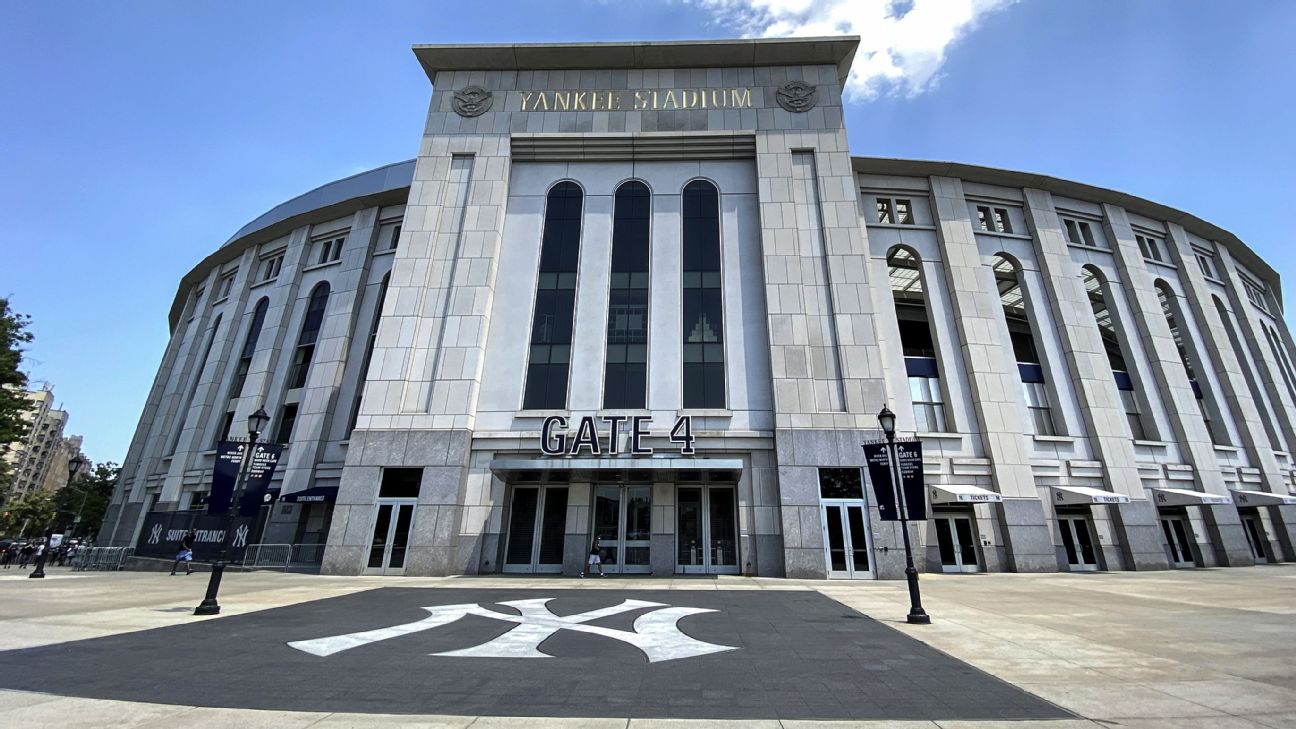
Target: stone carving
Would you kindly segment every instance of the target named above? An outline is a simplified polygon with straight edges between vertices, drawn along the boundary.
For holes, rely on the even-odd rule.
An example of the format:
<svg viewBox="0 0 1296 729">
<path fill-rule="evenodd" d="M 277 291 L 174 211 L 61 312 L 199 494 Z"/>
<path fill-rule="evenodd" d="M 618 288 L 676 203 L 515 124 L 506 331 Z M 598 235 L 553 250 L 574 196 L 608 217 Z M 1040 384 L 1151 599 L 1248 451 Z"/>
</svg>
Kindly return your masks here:
<svg viewBox="0 0 1296 729">
<path fill-rule="evenodd" d="M 817 103 L 817 87 L 800 81 L 792 81 L 778 88 L 776 95 L 776 100 L 783 109 L 795 113 L 801 113 L 811 110 Z"/>
<path fill-rule="evenodd" d="M 479 86 L 469 86 L 453 93 L 452 106 L 455 112 L 461 116 L 469 118 L 479 116 L 491 108 L 493 100 L 493 93 Z"/>
<path fill-rule="evenodd" d="M 373 630 L 310 640 L 289 642 L 289 647 L 318 656 L 324 657 L 364 645 L 447 625 L 470 615 L 489 618 L 516 624 L 513 628 L 484 643 L 464 649 L 433 654 L 439 656 L 487 658 L 548 658 L 552 656 L 540 650 L 540 644 L 562 629 L 600 636 L 630 644 L 644 653 L 650 663 L 693 657 L 738 649 L 692 638 L 679 630 L 678 621 L 687 616 L 715 612 L 710 609 L 668 606 L 661 603 L 628 599 L 617 605 L 573 615 L 557 616 L 546 606 L 553 598 L 507 601 L 498 604 L 516 609 L 519 614 L 506 613 L 476 604 L 462 604 L 422 608 L 431 614 L 420 621 Z M 631 632 L 587 624 L 598 619 L 645 608 L 657 608 L 636 617 Z"/>
</svg>

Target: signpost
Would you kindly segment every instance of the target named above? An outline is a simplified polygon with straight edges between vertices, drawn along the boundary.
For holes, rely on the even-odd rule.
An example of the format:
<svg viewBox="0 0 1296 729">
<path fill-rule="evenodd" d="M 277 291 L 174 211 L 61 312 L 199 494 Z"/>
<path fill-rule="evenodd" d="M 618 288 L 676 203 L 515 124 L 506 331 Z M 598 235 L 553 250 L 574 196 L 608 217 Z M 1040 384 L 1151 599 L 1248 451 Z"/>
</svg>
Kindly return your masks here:
<svg viewBox="0 0 1296 729">
<path fill-rule="evenodd" d="M 900 520 L 906 559 L 906 572 L 911 605 L 906 621 L 912 624 L 929 624 L 930 619 L 921 604 L 917 573 L 912 556 L 912 550 L 907 524 L 910 519 L 926 520 L 925 491 L 922 472 L 921 441 L 895 442 L 895 414 L 884 406 L 877 418 L 887 442 L 863 444 L 868 470 L 878 500 L 881 519 L 889 521 Z"/>
</svg>

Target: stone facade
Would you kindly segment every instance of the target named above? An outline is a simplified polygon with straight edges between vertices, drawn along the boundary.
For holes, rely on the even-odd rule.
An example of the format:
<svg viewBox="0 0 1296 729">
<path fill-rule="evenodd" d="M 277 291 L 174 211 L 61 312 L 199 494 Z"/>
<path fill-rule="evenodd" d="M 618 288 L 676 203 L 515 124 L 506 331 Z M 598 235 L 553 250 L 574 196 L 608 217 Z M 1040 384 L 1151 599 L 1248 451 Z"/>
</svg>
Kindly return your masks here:
<svg viewBox="0 0 1296 729">
<path fill-rule="evenodd" d="M 209 482 L 216 440 L 240 434 L 249 413 L 263 406 L 272 418 L 266 437 L 289 444 L 277 478 L 287 499 L 267 513 L 262 542 L 325 541 L 320 568 L 327 573 L 459 574 L 504 571 L 581 572 L 597 535 L 609 570 L 646 573 L 723 572 L 795 577 L 899 577 L 904 567 L 900 525 L 880 520 L 860 444 L 879 438 L 876 415 L 885 404 L 895 410 L 903 436 L 920 427 L 910 399 L 924 378 L 942 418 L 936 432 L 921 432 L 932 519 L 910 525 L 920 569 L 1038 571 L 1232 565 L 1293 558 L 1292 447 L 1296 447 L 1296 374 L 1292 338 L 1280 315 L 1277 274 L 1227 231 L 1148 201 L 1067 181 L 963 165 L 850 156 L 840 90 L 856 44 L 850 39 L 576 46 L 418 46 L 414 50 L 434 87 L 417 159 L 326 185 L 257 219 L 186 275 L 172 310 L 172 334 L 103 530 L 113 544 L 133 544 L 146 512 L 192 508 Z M 604 409 L 617 189 L 631 179 L 649 188 L 649 293 L 635 314 L 647 317 L 644 408 Z M 526 410 L 522 403 L 531 371 L 549 194 L 559 181 L 580 189 L 579 253 L 572 294 L 565 408 Z M 693 332 L 687 325 L 683 189 L 699 179 L 717 192 L 720 306 L 723 407 L 687 407 L 685 391 Z M 1015 265 L 1055 433 L 1037 434 L 992 263 L 998 255 Z M 924 314 L 932 353 L 914 357 L 911 320 L 901 319 L 892 290 L 897 250 L 914 259 Z M 574 439 L 581 418 L 622 418 L 619 430 L 564 456 L 541 452 L 551 417 L 562 418 Z M 1116 373 L 1082 272 L 1095 271 L 1126 369 Z M 628 453 L 633 417 L 646 418 L 648 455 Z M 328 506 L 291 503 L 306 488 L 336 494 Z M 1158 293 L 1169 290 L 1177 311 L 1173 330 Z M 326 283 L 324 309 L 310 313 Z"/>
</svg>

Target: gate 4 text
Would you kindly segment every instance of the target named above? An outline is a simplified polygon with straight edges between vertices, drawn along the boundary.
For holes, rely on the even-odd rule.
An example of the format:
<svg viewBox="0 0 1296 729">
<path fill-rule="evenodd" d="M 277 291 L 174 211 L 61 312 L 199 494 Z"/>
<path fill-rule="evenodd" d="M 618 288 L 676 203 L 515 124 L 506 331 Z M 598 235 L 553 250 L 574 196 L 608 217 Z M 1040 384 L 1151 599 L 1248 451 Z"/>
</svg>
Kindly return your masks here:
<svg viewBox="0 0 1296 729">
<path fill-rule="evenodd" d="M 541 436 L 541 451 L 548 456 L 609 455 L 620 455 L 621 451 L 620 432 L 623 424 L 628 425 L 628 453 L 636 456 L 654 454 L 654 448 L 644 445 L 644 440 L 649 434 L 648 426 L 652 419 L 648 416 L 607 415 L 596 418 L 602 422 L 605 435 L 601 438 L 595 415 L 581 417 L 574 431 L 568 431 L 568 418 L 552 414 L 544 419 Z M 695 455 L 691 416 L 678 416 L 669 434 L 669 441 L 680 446 L 681 455 Z"/>
</svg>

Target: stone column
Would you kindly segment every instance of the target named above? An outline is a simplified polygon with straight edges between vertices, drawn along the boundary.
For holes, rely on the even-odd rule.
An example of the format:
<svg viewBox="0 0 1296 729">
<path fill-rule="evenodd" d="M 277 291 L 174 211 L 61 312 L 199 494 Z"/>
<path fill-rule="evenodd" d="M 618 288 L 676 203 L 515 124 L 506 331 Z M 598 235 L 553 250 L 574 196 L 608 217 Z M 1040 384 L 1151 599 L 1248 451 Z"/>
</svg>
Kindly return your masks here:
<svg viewBox="0 0 1296 729">
<path fill-rule="evenodd" d="M 1111 515 L 1120 530 L 1122 555 L 1131 569 L 1167 569 L 1169 565 L 1155 509 L 1141 486 L 1132 438 L 1088 296 L 1080 277 L 1080 270 L 1072 258 L 1050 192 L 1033 189 L 1024 189 L 1027 223 L 1038 245 L 1040 270 L 1051 289 L 1050 302 L 1068 366 L 1071 372 L 1093 452 L 1102 465 L 1102 477 L 1107 489 L 1131 497 L 1132 503 L 1112 508 Z"/>
<path fill-rule="evenodd" d="M 1009 526 L 1001 531 L 1011 570 L 1021 572 L 1056 571 L 1056 556 L 1030 466 L 1031 454 L 1023 416 L 1026 408 L 993 272 L 980 255 L 960 179 L 932 177 L 931 187 L 938 239 L 964 366 L 968 375 L 977 430 L 990 463 L 991 477 L 996 488 L 1006 499 L 997 507 L 999 520 Z"/>
</svg>

